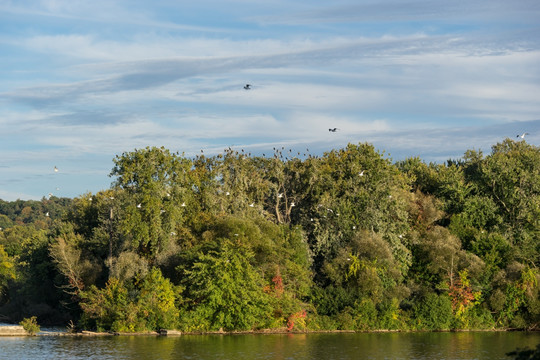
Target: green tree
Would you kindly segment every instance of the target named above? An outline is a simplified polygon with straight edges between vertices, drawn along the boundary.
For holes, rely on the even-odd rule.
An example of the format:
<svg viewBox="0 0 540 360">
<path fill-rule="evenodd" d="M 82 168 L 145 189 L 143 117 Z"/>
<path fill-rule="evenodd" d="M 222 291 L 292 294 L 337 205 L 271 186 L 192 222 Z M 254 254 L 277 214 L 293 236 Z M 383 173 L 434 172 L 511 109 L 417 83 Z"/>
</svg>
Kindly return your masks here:
<svg viewBox="0 0 540 360">
<path fill-rule="evenodd" d="M 10 258 L 4 249 L 2 245 L 0 245 L 0 304 L 2 299 L 2 295 L 4 294 L 4 290 L 6 287 L 10 279 L 15 279 L 15 271 L 13 259 Z"/>
<path fill-rule="evenodd" d="M 118 155 L 114 160 L 115 165 L 110 175 L 116 177 L 114 185 L 120 199 L 120 230 L 123 236 L 130 240 L 133 248 L 140 254 L 152 259 L 167 246 L 171 238 L 175 238 L 177 227 L 181 227 L 186 215 L 186 207 L 196 207 L 195 196 L 201 191 L 202 181 L 194 181 L 198 168 L 192 169 L 192 161 L 174 154 L 163 148 L 148 148 Z"/>
<path fill-rule="evenodd" d="M 185 283 L 186 291 L 192 301 L 189 308 L 194 314 L 193 323 L 186 325 L 191 327 L 206 326 L 199 330 L 217 330 L 221 328 L 228 330 L 238 329 L 243 330 L 253 329 L 261 327 L 268 323 L 271 316 L 268 295 L 263 292 L 264 284 L 263 280 L 250 263 L 254 255 L 248 248 L 237 242 L 226 239 L 216 239 L 215 248 L 209 249 L 206 253 L 200 252 L 191 269 L 185 270 Z"/>
<path fill-rule="evenodd" d="M 145 319 L 146 323 L 145 328 L 157 331 L 161 329 L 174 329 L 178 327 L 179 311 L 176 305 L 180 298 L 180 288 L 173 285 L 168 279 L 164 278 L 160 270 L 154 267 L 144 278 L 139 287 L 139 292 L 137 302 L 141 318 Z"/>
</svg>

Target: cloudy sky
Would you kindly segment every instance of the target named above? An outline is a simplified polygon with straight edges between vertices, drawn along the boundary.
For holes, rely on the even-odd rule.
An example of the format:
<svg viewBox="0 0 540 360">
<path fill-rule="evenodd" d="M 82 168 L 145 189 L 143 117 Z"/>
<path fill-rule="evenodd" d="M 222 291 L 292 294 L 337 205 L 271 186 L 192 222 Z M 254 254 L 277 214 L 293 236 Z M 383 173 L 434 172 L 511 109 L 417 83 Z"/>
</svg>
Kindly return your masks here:
<svg viewBox="0 0 540 360">
<path fill-rule="evenodd" d="M 369 142 L 395 160 L 418 155 L 427 162 L 459 158 L 468 148 L 488 152 L 493 144 L 523 132 L 531 133 L 525 140 L 540 145 L 540 0 L 464 0 L 442 1 L 420 0 L 197 0 L 0 0 L 0 200 L 39 199 L 50 194 L 72 197 L 109 188 L 113 179 L 109 177 L 115 155 L 147 146 L 161 146 L 193 156 L 203 148 L 206 154 L 217 154 L 227 147 L 244 148 L 255 154 L 270 153 L 273 146 L 284 146 L 317 154 L 352 143 Z M 327 129 L 335 127 L 341 130 L 331 134 Z M 243 90 L 246 83 L 252 84 L 252 90 Z"/>
</svg>

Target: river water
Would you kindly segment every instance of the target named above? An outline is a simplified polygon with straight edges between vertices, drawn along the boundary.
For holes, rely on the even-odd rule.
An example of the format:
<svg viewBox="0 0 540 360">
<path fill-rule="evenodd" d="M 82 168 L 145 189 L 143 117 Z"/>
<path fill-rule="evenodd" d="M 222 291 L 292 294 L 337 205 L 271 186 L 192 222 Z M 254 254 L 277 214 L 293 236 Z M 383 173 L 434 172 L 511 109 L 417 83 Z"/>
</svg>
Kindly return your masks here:
<svg viewBox="0 0 540 360">
<path fill-rule="evenodd" d="M 340 333 L 248 335 L 185 335 L 176 337 L 146 336 L 76 337 L 39 336 L 35 337 L 0 337 L 0 359 L 97 359 L 102 360 L 135 359 L 211 359 L 230 360 L 287 359 L 292 360 L 375 359 L 510 359 L 506 353 L 520 347 L 534 348 L 540 341 L 540 333 L 506 332 L 465 332 L 461 333 Z"/>
</svg>

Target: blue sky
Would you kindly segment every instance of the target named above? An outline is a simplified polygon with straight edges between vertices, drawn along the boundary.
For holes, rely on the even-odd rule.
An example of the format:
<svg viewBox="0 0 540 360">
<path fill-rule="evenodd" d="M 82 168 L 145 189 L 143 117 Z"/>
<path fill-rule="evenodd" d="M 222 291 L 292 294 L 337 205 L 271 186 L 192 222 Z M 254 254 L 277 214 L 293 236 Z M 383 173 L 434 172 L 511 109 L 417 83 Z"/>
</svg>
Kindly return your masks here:
<svg viewBox="0 0 540 360">
<path fill-rule="evenodd" d="M 109 188 L 113 179 L 109 177 L 115 155 L 147 146 L 161 146 L 193 156 L 203 148 L 206 154 L 217 154 L 227 147 L 242 148 L 255 154 L 270 153 L 275 145 L 318 154 L 351 143 L 369 142 L 395 160 L 417 155 L 427 162 L 459 158 L 469 148 L 489 153 L 491 145 L 522 132 L 531 133 L 525 140 L 538 146 L 540 139 L 540 2 L 536 0 L 469 0 L 443 1 L 403 0 L 273 1 L 83 0 L 0 0 L 0 200 L 39 199 L 50 194 L 72 197 Z M 247 82 L 253 85 L 251 90 L 242 89 Z M 334 127 L 341 129 L 334 134 L 327 131 Z"/>
</svg>

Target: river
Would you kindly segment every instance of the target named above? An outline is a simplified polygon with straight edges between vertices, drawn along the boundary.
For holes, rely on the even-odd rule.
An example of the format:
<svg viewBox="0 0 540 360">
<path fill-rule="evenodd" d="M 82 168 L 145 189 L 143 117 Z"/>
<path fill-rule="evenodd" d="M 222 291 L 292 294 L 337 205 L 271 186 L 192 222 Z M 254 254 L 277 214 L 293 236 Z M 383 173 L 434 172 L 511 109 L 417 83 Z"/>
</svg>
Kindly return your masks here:
<svg viewBox="0 0 540 360">
<path fill-rule="evenodd" d="M 0 359 L 94 359 L 98 360 L 139 359 L 205 359 L 236 360 L 281 359 L 295 360 L 372 359 L 511 359 L 504 354 L 519 347 L 527 347 L 534 348 L 540 341 L 540 333 L 508 332 L 459 332 L 457 333 L 340 333 L 245 335 L 185 335 L 176 337 L 148 336 L 75 337 L 63 336 L 11 337 L 0 337 Z"/>
</svg>

